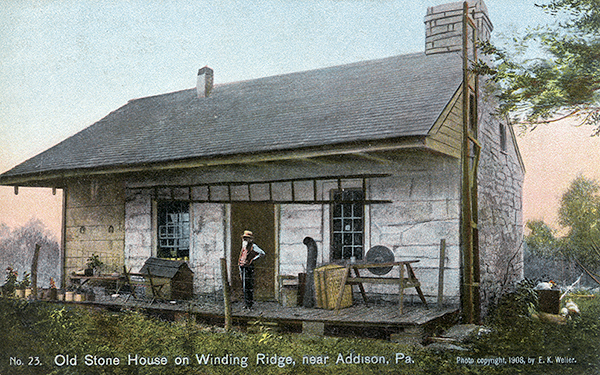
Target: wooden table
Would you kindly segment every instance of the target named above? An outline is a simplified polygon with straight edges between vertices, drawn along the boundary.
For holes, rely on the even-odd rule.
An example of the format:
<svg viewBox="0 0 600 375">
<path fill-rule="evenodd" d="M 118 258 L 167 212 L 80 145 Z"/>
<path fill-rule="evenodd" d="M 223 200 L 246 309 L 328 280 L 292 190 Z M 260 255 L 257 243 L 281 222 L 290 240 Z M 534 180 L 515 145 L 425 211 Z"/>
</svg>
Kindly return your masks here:
<svg viewBox="0 0 600 375">
<path fill-rule="evenodd" d="M 411 288 L 415 288 L 422 302 L 427 307 L 426 301 L 421 289 L 420 284 L 410 264 L 419 262 L 419 260 L 404 261 L 384 263 L 348 263 L 345 267 L 345 272 L 343 275 L 335 310 L 339 310 L 343 297 L 345 285 L 358 285 L 363 298 L 366 304 L 367 299 L 363 283 L 386 284 L 397 284 L 399 287 L 399 310 L 401 315 L 403 311 L 404 289 Z M 358 269 L 381 268 L 390 267 L 398 267 L 399 271 L 399 277 L 361 277 Z M 351 269 L 354 273 L 354 276 L 351 276 Z"/>
<path fill-rule="evenodd" d="M 127 278 L 123 275 L 96 275 L 92 276 L 78 275 L 71 275 L 70 278 L 73 281 L 77 280 L 78 284 L 77 290 L 80 290 L 86 283 L 90 281 L 111 282 L 115 282 L 115 287 L 117 295 L 121 289 L 127 282 Z"/>
</svg>

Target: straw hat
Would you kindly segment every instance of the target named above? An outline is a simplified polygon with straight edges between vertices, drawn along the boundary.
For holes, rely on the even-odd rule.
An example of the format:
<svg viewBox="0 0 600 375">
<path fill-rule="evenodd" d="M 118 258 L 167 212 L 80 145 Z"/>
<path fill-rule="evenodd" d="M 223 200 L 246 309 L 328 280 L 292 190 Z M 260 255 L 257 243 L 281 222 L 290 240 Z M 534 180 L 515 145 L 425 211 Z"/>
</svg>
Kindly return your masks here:
<svg viewBox="0 0 600 375">
<path fill-rule="evenodd" d="M 249 231 L 250 230 L 245 230 L 242 236 L 242 238 L 245 238 L 254 239 L 253 232 Z"/>
</svg>

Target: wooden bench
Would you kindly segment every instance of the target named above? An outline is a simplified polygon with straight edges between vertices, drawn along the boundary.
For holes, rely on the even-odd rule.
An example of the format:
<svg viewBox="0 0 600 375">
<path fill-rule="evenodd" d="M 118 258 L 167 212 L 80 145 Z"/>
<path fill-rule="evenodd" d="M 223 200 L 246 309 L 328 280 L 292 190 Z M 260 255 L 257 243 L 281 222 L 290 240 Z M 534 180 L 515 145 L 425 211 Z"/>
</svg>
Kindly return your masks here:
<svg viewBox="0 0 600 375">
<path fill-rule="evenodd" d="M 427 308 L 427 303 L 421 289 L 420 284 L 415 274 L 411 264 L 419 262 L 419 260 L 404 261 L 384 263 L 349 263 L 345 266 L 345 270 L 342 279 L 336 305 L 336 310 L 339 310 L 342 300 L 345 285 L 358 285 L 364 301 L 367 303 L 367 296 L 363 284 L 365 283 L 398 285 L 399 289 L 399 313 L 403 313 L 404 290 L 408 288 L 415 288 L 422 302 Z M 399 277 L 364 277 L 360 275 L 359 269 L 379 268 L 382 267 L 399 267 Z M 350 275 L 353 271 L 354 276 Z"/>
</svg>

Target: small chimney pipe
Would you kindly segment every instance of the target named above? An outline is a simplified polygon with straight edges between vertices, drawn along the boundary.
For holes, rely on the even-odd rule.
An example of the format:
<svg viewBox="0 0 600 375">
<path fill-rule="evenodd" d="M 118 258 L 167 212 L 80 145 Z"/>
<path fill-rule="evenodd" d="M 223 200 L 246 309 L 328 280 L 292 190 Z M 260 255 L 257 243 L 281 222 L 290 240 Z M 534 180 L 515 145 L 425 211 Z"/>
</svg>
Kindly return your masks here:
<svg viewBox="0 0 600 375">
<path fill-rule="evenodd" d="M 199 69 L 198 73 L 197 82 L 197 92 L 198 98 L 204 98 L 209 97 L 211 91 L 213 86 L 214 74 L 214 70 L 206 66 Z"/>
</svg>

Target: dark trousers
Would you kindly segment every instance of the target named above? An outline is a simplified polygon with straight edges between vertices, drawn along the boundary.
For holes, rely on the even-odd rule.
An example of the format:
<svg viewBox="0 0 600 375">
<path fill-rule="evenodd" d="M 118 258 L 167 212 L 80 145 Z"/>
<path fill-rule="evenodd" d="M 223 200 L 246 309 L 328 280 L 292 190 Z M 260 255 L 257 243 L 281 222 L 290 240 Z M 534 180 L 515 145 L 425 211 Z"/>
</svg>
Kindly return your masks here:
<svg viewBox="0 0 600 375">
<path fill-rule="evenodd" d="M 239 266 L 240 274 L 244 296 L 244 302 L 246 307 L 251 308 L 253 304 L 254 274 L 254 268 L 251 264 L 250 266 Z"/>
</svg>

